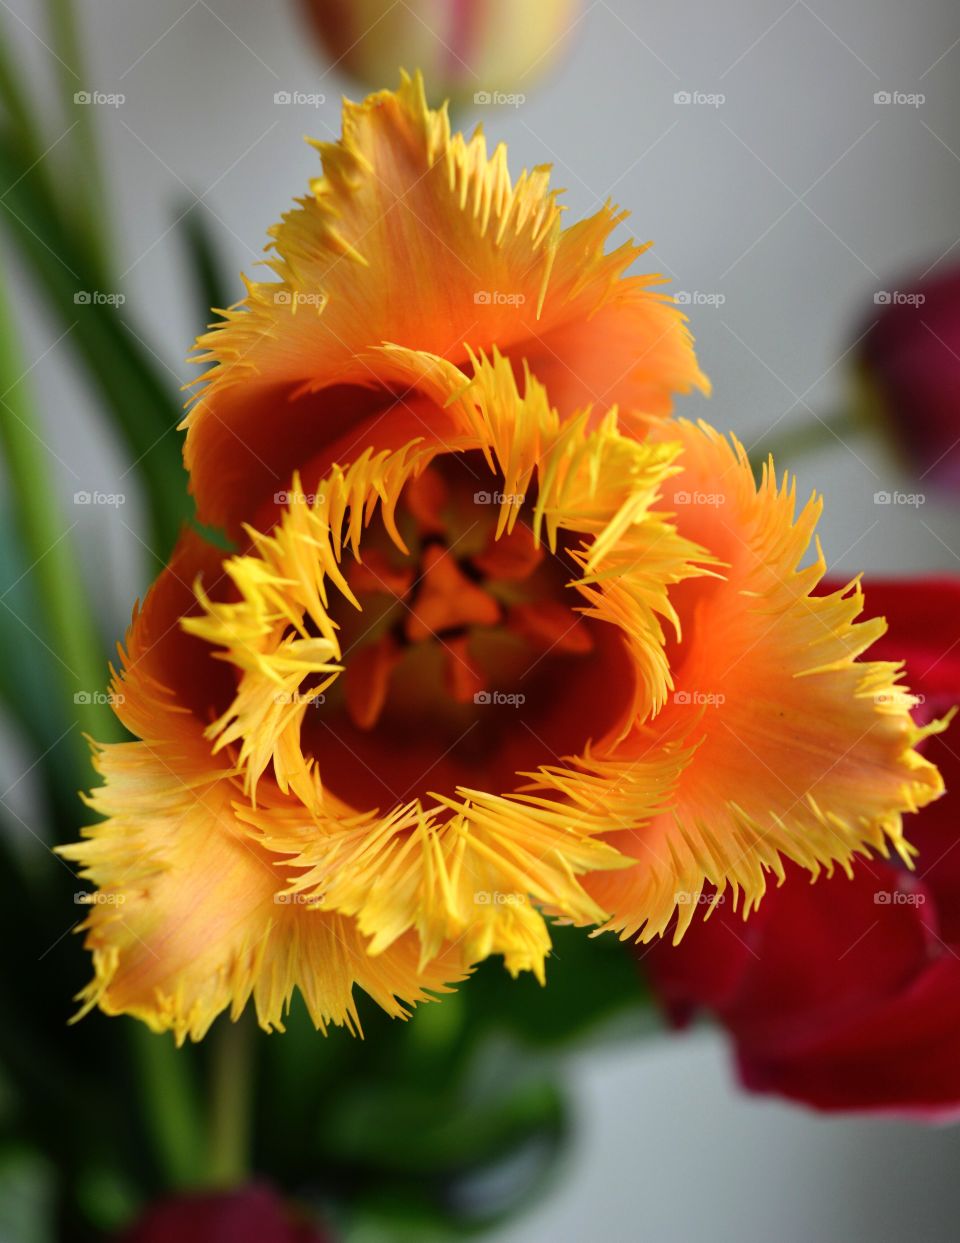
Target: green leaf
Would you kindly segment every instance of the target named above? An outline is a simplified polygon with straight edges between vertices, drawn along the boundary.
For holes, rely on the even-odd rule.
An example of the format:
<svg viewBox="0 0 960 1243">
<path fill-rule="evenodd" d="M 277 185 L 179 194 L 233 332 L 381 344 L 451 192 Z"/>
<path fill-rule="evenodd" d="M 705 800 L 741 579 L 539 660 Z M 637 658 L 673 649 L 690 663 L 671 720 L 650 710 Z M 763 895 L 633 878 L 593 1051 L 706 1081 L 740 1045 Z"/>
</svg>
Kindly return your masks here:
<svg viewBox="0 0 960 1243">
<path fill-rule="evenodd" d="M 107 239 L 110 235 L 110 210 L 104 184 L 95 120 L 97 109 L 87 106 L 78 106 L 75 100 L 76 89 L 89 83 L 72 0 L 47 0 L 48 25 L 55 61 L 54 68 L 61 97 L 63 120 L 75 122 L 66 181 L 70 186 L 69 200 L 62 204 L 69 212 L 77 233 L 84 241 L 91 268 L 105 281 L 110 281 L 111 255 Z"/>
<path fill-rule="evenodd" d="M 210 323 L 212 310 L 224 310 L 236 300 L 228 294 L 228 282 L 217 249 L 210 223 L 211 217 L 199 202 L 182 210 L 179 216 L 194 285 L 196 301 L 202 317 L 200 326 L 205 327 Z"/>
<path fill-rule="evenodd" d="M 146 489 L 157 555 L 164 558 L 192 509 L 182 465 L 180 438 L 175 429 L 181 412 L 174 385 L 161 378 L 151 354 L 128 327 L 115 302 L 94 299 L 94 292 L 115 294 L 120 291 L 97 291 L 97 278 L 82 247 L 33 172 L 16 136 L 0 132 L 0 183 L 7 187 L 0 197 L 0 225 L 6 228 L 22 259 L 26 262 L 69 341 L 86 365 L 115 424 L 124 439 Z"/>
</svg>

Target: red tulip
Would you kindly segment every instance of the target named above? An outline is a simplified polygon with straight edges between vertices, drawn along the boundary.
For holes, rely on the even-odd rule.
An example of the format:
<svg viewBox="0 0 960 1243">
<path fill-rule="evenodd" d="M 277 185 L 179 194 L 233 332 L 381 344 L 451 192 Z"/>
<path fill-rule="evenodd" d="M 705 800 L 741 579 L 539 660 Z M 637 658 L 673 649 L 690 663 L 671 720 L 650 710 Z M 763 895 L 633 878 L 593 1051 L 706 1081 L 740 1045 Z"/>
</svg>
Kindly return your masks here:
<svg viewBox="0 0 960 1243">
<path fill-rule="evenodd" d="M 749 1090 L 776 1093 L 825 1110 L 872 1110 L 929 1118 L 960 1117 L 960 746 L 956 729 L 928 738 L 921 749 L 942 768 L 949 794 L 911 819 L 907 835 L 918 849 L 915 872 L 889 860 L 858 859 L 849 878 L 841 872 L 812 886 L 802 871 L 790 864 L 783 887 L 770 891 L 746 924 L 733 909 L 730 894 L 716 895 L 708 920 L 695 920 L 677 948 L 662 940 L 641 953 L 657 992 L 675 1023 L 682 1025 L 701 1009 L 711 1012 L 732 1036 L 740 1078 Z M 906 655 L 906 674 L 922 703 L 913 711 L 920 723 L 934 720 L 960 699 L 960 577 L 870 583 L 868 610 L 886 615 L 891 628 L 874 650 L 881 660 Z"/>
<path fill-rule="evenodd" d="M 161 1202 L 150 1207 L 134 1226 L 121 1236 L 119 1243 L 212 1243 L 329 1243 L 330 1236 L 318 1227 L 297 1216 L 268 1186 L 252 1185 L 234 1190 L 185 1196 Z"/>
<path fill-rule="evenodd" d="M 905 290 L 886 290 L 876 294 L 878 316 L 859 348 L 863 372 L 903 455 L 920 480 L 955 487 L 960 485 L 960 267 L 923 281 Z"/>
</svg>

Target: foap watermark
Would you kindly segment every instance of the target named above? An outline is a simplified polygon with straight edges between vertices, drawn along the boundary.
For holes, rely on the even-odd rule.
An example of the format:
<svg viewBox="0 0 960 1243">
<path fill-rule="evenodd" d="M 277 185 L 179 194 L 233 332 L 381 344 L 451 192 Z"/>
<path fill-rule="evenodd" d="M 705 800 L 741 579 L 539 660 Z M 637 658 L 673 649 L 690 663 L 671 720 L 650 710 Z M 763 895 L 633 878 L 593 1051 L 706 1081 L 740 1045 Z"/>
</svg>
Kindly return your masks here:
<svg viewBox="0 0 960 1243">
<path fill-rule="evenodd" d="M 474 893 L 474 904 L 479 905 L 510 906 L 520 906 L 527 905 L 529 900 L 526 895 L 518 892 L 506 892 L 481 890 Z"/>
<path fill-rule="evenodd" d="M 474 93 L 473 100 L 476 106 L 491 106 L 519 108 L 526 103 L 527 95 L 520 93 L 508 93 L 497 90 L 481 90 Z"/>
<path fill-rule="evenodd" d="M 693 905 L 713 907 L 723 904 L 725 900 L 725 895 L 717 892 L 707 893 L 696 891 L 680 891 L 674 894 L 675 905 Z"/>
<path fill-rule="evenodd" d="M 73 99 L 74 105 L 85 106 L 95 106 L 119 108 L 126 102 L 125 94 L 117 92 L 106 92 L 96 90 L 92 91 L 78 91 L 74 93 Z"/>
<path fill-rule="evenodd" d="M 289 693 L 279 693 L 274 696 L 273 702 L 277 705 L 291 705 L 311 707 L 320 707 L 326 702 L 325 695 L 321 693 L 305 692 L 291 692 Z"/>
<path fill-rule="evenodd" d="M 326 102 L 326 97 L 323 93 L 311 92 L 281 90 L 274 93 L 273 98 L 273 104 L 281 106 L 301 106 L 317 108 L 322 107 Z"/>
<path fill-rule="evenodd" d="M 123 905 L 126 901 L 126 895 L 119 893 L 110 893 L 99 891 L 92 893 L 84 891 L 74 893 L 73 900 L 75 905 L 98 905 L 111 906 Z"/>
<path fill-rule="evenodd" d="M 697 90 L 692 91 L 682 90 L 674 93 L 673 98 L 674 105 L 685 106 L 703 106 L 717 109 L 724 105 L 726 101 L 725 94 L 717 92 L 710 93 Z"/>
<path fill-rule="evenodd" d="M 922 493 L 903 492 L 895 490 L 891 491 L 882 490 L 874 493 L 873 499 L 874 505 L 887 506 L 902 506 L 918 508 L 926 503 L 926 495 Z"/>
<path fill-rule="evenodd" d="M 905 106 L 918 108 L 924 105 L 927 97 L 921 93 L 909 93 L 896 90 L 892 91 L 882 90 L 874 93 L 873 100 L 875 105 L 882 106 Z"/>
<path fill-rule="evenodd" d="M 126 295 L 120 292 L 115 292 L 95 290 L 78 290 L 74 292 L 73 301 L 75 305 L 84 306 L 92 305 L 96 306 L 107 305 L 117 307 L 123 306 L 126 301 Z"/>
<path fill-rule="evenodd" d="M 481 490 L 474 493 L 473 498 L 474 503 L 480 505 L 495 505 L 500 506 L 507 505 L 515 507 L 521 506 L 525 500 L 525 494 L 511 494 L 494 491 L 490 492 Z"/>
<path fill-rule="evenodd" d="M 909 710 L 916 706 L 920 706 L 925 703 L 925 696 L 921 694 L 915 694 L 901 688 L 894 688 L 884 692 L 879 692 L 873 696 L 873 702 L 878 707 L 889 707 L 901 710 Z"/>
<path fill-rule="evenodd" d="M 874 904 L 879 905 L 908 906 L 922 906 L 926 901 L 926 896 L 923 892 L 898 889 L 896 890 L 879 890 L 874 893 Z"/>
<path fill-rule="evenodd" d="M 723 693 L 707 692 L 696 690 L 689 691 L 676 691 L 673 695 L 673 702 L 678 705 L 687 705 L 716 707 L 725 703 L 726 697 Z"/>
<path fill-rule="evenodd" d="M 725 494 L 699 491 L 678 490 L 673 495 L 673 503 L 678 506 L 704 506 L 718 508 L 727 502 Z"/>
<path fill-rule="evenodd" d="M 509 706 L 516 707 L 523 706 L 527 697 L 521 693 L 509 693 L 497 691 L 479 691 L 474 694 L 473 699 L 474 704 L 479 705 Z"/>
<path fill-rule="evenodd" d="M 73 701 L 76 705 L 95 705 L 100 706 L 104 705 L 113 706 L 122 705 L 125 701 L 125 696 L 121 693 L 98 691 L 79 691 L 74 694 Z"/>
<path fill-rule="evenodd" d="M 78 506 L 101 506 L 111 508 L 118 508 L 126 503 L 126 495 L 121 493 L 112 493 L 100 491 L 89 491 L 84 490 L 73 493 L 73 503 Z"/>
<path fill-rule="evenodd" d="M 496 290 L 476 290 L 473 299 L 475 305 L 499 305 L 520 306 L 526 302 L 526 295 L 520 292 L 512 292 Z"/>
<path fill-rule="evenodd" d="M 922 293 L 893 290 L 880 290 L 875 292 L 873 300 L 875 304 L 880 306 L 893 305 L 901 305 L 918 307 L 923 305 L 926 300 L 926 295 Z"/>
<path fill-rule="evenodd" d="M 702 306 L 719 307 L 724 305 L 726 301 L 726 296 L 720 292 L 695 291 L 676 291 L 673 296 L 676 305 L 691 306 Z"/>
<path fill-rule="evenodd" d="M 275 504 L 287 507 L 302 505 L 312 508 L 325 503 L 325 493 L 309 493 L 292 490 L 281 490 L 273 494 L 273 499 Z"/>
<path fill-rule="evenodd" d="M 290 905 L 312 907 L 318 907 L 324 905 L 324 896 L 297 892 L 282 892 L 274 895 L 273 902 L 278 905 Z"/>
<path fill-rule="evenodd" d="M 279 306 L 290 306 L 294 309 L 299 306 L 307 306 L 322 310 L 327 302 L 327 295 L 319 292 L 310 292 L 295 290 L 282 289 L 276 291 L 273 296 L 274 303 Z"/>
</svg>

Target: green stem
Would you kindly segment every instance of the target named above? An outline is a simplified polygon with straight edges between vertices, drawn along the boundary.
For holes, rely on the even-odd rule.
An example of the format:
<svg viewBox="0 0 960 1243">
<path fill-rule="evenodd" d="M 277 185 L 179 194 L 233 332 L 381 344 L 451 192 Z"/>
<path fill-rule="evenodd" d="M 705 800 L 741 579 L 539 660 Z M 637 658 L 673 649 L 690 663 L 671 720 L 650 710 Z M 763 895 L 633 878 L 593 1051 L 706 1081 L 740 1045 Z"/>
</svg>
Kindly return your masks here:
<svg viewBox="0 0 960 1243">
<path fill-rule="evenodd" d="M 214 1185 L 234 1186 L 243 1181 L 249 1171 L 253 1085 L 252 1081 L 255 1027 L 251 1017 L 245 1014 L 236 1022 L 224 1017 L 214 1032 L 213 1065 L 211 1077 L 210 1117 L 207 1180 Z"/>
<path fill-rule="evenodd" d="M 771 454 L 778 471 L 785 466 L 792 466 L 795 459 L 806 455 L 823 447 L 832 445 L 848 437 L 861 435 L 866 426 L 861 411 L 852 406 L 825 420 L 811 416 L 759 441 L 750 449 L 749 456 L 758 472 Z"/>
<path fill-rule="evenodd" d="M 188 1051 L 177 1047 L 169 1036 L 156 1034 L 138 1021 L 132 1021 L 130 1031 L 144 1113 L 149 1128 L 165 1186 L 173 1190 L 197 1185 L 201 1181 L 203 1138 L 203 1127 Z"/>
<path fill-rule="evenodd" d="M 111 253 L 106 240 L 110 232 L 104 181 L 94 120 L 95 108 L 92 104 L 77 104 L 74 96 L 80 91 L 90 91 L 93 84 L 88 80 L 74 13 L 72 0 L 47 0 L 49 27 L 54 50 L 65 119 L 76 122 L 72 146 L 77 158 L 69 181 L 73 215 L 87 246 L 87 251 L 107 292 L 117 292 L 110 287 Z"/>
</svg>

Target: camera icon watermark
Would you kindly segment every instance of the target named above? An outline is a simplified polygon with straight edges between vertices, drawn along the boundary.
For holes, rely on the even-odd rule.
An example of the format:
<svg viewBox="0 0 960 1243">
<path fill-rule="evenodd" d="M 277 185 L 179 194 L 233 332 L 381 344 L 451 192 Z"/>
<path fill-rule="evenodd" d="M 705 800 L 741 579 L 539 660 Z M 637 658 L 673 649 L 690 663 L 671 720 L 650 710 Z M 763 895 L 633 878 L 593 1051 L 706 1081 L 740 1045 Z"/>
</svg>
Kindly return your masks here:
<svg viewBox="0 0 960 1243">
<path fill-rule="evenodd" d="M 918 891 L 914 891 L 897 889 L 898 890 L 884 890 L 876 891 L 874 895 L 874 904 L 879 905 L 904 906 L 913 906 L 918 907 L 926 903 L 926 894 Z"/>
<path fill-rule="evenodd" d="M 479 691 L 474 694 L 473 699 L 475 705 L 485 706 L 489 705 L 518 707 L 523 705 L 526 701 L 526 696 L 521 693 L 508 693 L 497 691 Z"/>
<path fill-rule="evenodd" d="M 680 106 L 703 106 L 718 109 L 726 103 L 726 94 L 716 92 L 710 93 L 697 90 L 692 91 L 682 90 L 674 93 L 673 100 L 674 104 Z"/>
<path fill-rule="evenodd" d="M 126 503 L 126 495 L 121 493 L 110 493 L 99 491 L 93 491 L 81 490 L 73 494 L 73 503 L 78 506 L 103 506 L 113 508 L 118 508 Z"/>
<path fill-rule="evenodd" d="M 518 108 L 526 103 L 527 95 L 520 93 L 507 93 L 500 91 L 481 90 L 474 93 L 473 101 L 476 106 L 505 106 Z"/>
<path fill-rule="evenodd" d="M 523 305 L 526 301 L 526 295 L 520 292 L 510 292 L 495 290 L 476 290 L 473 299 L 475 305 L 499 305 L 518 306 Z"/>
<path fill-rule="evenodd" d="M 880 290 L 874 293 L 873 301 L 875 305 L 883 306 L 892 305 L 901 305 L 917 307 L 922 306 L 926 300 L 926 295 L 921 293 Z"/>
<path fill-rule="evenodd" d="M 676 705 L 685 706 L 694 706 L 717 707 L 725 703 L 726 699 L 725 694 L 717 692 L 706 692 L 698 690 L 676 691 L 673 695 L 673 701 Z"/>
<path fill-rule="evenodd" d="M 125 696 L 121 693 L 98 691 L 79 691 L 74 694 L 73 699 L 74 704 L 81 706 L 118 706 L 125 703 Z"/>
<path fill-rule="evenodd" d="M 321 693 L 307 692 L 277 693 L 273 699 L 274 704 L 281 706 L 295 706 L 318 707 L 323 705 L 326 701 L 325 695 Z"/>
<path fill-rule="evenodd" d="M 525 500 L 525 494 L 509 494 L 496 491 L 479 490 L 473 494 L 473 502 L 478 505 L 488 505 L 521 507 Z"/>
<path fill-rule="evenodd" d="M 321 310 L 327 305 L 328 297 L 324 293 L 285 289 L 277 289 L 273 295 L 273 303 L 278 306 L 289 306 L 294 310 L 300 306 L 307 306 Z"/>
<path fill-rule="evenodd" d="M 111 93 L 99 91 L 88 91 L 84 90 L 75 92 L 73 96 L 74 104 L 80 106 L 99 106 L 119 108 L 127 101 L 124 93 Z"/>
<path fill-rule="evenodd" d="M 906 106 L 916 108 L 923 106 L 926 101 L 926 96 L 921 93 L 910 93 L 906 92 L 881 90 L 874 93 L 873 98 L 874 104 L 880 106 Z"/>
<path fill-rule="evenodd" d="M 676 291 L 673 295 L 674 302 L 678 305 L 685 306 L 704 306 L 717 308 L 723 306 L 726 301 L 726 297 L 723 293 L 700 291 Z"/>
<path fill-rule="evenodd" d="M 926 503 L 926 495 L 922 493 L 916 493 L 893 490 L 893 491 L 882 490 L 874 493 L 873 498 L 874 505 L 884 506 L 902 506 L 918 508 Z"/>
<path fill-rule="evenodd" d="M 301 505 L 314 508 L 325 503 L 326 498 L 324 493 L 310 493 L 291 490 L 279 490 L 273 494 L 273 500 L 275 504 L 289 508 Z"/>
<path fill-rule="evenodd" d="M 713 907 L 723 904 L 725 900 L 725 895 L 717 892 L 707 893 L 695 891 L 679 891 L 673 895 L 676 906 L 693 905 Z"/>
<path fill-rule="evenodd" d="M 703 506 L 717 508 L 725 504 L 727 499 L 725 494 L 699 491 L 678 490 L 673 495 L 673 503 L 678 506 Z"/>
<path fill-rule="evenodd" d="M 75 290 L 73 297 L 74 304 L 80 306 L 87 306 L 91 305 L 98 306 L 105 305 L 117 307 L 123 306 L 126 301 L 126 295 L 120 292 L 111 292 L 95 290 Z"/>
<path fill-rule="evenodd" d="M 901 688 L 894 688 L 888 691 L 879 692 L 873 696 L 873 702 L 878 707 L 888 707 L 900 710 L 909 710 L 916 706 L 920 706 L 926 702 L 926 697 L 922 694 L 915 694 Z"/>
<path fill-rule="evenodd" d="M 283 90 L 273 93 L 273 104 L 281 106 L 304 106 L 316 108 L 322 107 L 326 102 L 326 96 L 322 93 Z"/>
</svg>

